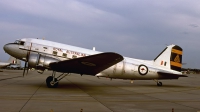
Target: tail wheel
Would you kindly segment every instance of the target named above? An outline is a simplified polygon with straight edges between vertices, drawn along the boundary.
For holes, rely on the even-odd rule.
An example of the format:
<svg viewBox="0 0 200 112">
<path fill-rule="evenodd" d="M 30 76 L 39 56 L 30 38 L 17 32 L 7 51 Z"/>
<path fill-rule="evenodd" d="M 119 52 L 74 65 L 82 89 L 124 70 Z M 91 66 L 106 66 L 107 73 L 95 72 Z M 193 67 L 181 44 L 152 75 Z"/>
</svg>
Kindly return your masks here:
<svg viewBox="0 0 200 112">
<path fill-rule="evenodd" d="M 50 76 L 48 78 L 47 76 L 46 83 L 47 87 L 50 88 L 56 88 L 58 85 L 57 79 L 56 77 L 54 81 L 53 82 L 53 78 L 54 77 Z"/>
</svg>

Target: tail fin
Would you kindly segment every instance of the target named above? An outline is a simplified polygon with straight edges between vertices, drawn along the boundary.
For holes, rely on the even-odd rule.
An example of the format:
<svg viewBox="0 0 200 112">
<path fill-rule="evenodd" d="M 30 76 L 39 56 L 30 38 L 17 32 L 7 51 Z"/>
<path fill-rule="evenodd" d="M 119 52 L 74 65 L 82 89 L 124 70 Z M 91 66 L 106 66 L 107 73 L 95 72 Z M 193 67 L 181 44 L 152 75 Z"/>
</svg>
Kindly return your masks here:
<svg viewBox="0 0 200 112">
<path fill-rule="evenodd" d="M 181 72 L 179 71 L 181 71 L 182 63 L 182 50 L 183 52 L 182 48 L 176 45 L 170 45 L 168 46 L 154 59 L 155 65 L 165 68 L 177 71 Z"/>
<path fill-rule="evenodd" d="M 10 56 L 9 60 L 7 62 L 12 64 L 16 64 L 17 63 L 17 59 L 11 56 Z"/>
</svg>

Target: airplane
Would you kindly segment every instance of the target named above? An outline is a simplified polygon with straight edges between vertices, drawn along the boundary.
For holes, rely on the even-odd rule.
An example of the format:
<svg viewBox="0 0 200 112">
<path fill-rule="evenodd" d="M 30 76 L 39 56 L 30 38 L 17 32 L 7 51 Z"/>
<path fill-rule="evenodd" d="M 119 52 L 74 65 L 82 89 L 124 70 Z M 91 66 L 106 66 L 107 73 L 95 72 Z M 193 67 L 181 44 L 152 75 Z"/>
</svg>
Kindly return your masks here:
<svg viewBox="0 0 200 112">
<path fill-rule="evenodd" d="M 144 60 L 125 57 L 117 53 L 111 52 L 102 52 L 64 44 L 47 40 L 30 38 L 25 38 L 14 41 L 14 43 L 7 43 L 4 47 L 5 52 L 12 56 L 25 62 L 25 68 L 33 68 L 37 69 L 38 73 L 42 73 L 46 70 L 53 70 L 52 75 L 46 78 L 46 83 L 47 87 L 52 88 L 57 88 L 59 81 L 69 74 L 74 73 L 82 75 L 90 75 L 98 77 L 104 77 L 112 79 L 128 79 L 132 81 L 135 80 L 154 80 L 157 84 L 157 86 L 162 86 L 162 82 L 157 80 L 170 79 L 177 79 L 180 77 L 188 77 L 181 73 L 182 61 L 182 56 L 183 52 L 181 47 L 177 45 L 170 45 L 165 48 L 154 60 Z M 56 77 L 56 72 L 62 73 Z M 25 73 L 25 69 L 23 70 L 23 77 Z"/>
<path fill-rule="evenodd" d="M 15 70 L 19 69 L 17 70 L 21 69 L 21 61 L 17 59 L 15 62 L 15 64 L 11 64 L 8 66 L 6 67 L 9 69 L 15 69 Z"/>
<path fill-rule="evenodd" d="M 16 64 L 17 61 L 16 58 L 15 58 L 11 56 L 10 56 L 9 60 L 6 62 L 0 62 L 0 68 L 4 68 L 10 65 L 15 64 Z"/>
</svg>

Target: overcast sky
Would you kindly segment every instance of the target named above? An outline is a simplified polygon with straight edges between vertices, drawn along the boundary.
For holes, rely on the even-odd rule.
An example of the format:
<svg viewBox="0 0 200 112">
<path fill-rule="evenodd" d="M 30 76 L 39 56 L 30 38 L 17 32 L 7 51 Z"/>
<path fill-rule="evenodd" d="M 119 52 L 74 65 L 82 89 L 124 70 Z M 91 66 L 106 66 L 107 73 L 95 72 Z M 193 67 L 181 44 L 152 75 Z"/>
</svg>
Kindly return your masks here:
<svg viewBox="0 0 200 112">
<path fill-rule="evenodd" d="M 6 43 L 13 42 L 17 39 L 24 38 L 45 38 L 45 39 L 62 43 L 86 48 L 91 49 L 95 46 L 98 51 L 106 52 L 107 51 L 116 52 L 124 56 L 135 58 L 151 60 L 155 58 L 168 44 L 175 44 L 181 46 L 183 49 L 183 63 L 188 63 L 182 67 L 189 68 L 187 67 L 200 69 L 200 1 L 198 0 L 30 0 L 0 0 L 0 54 L 1 52 L 0 60 L 5 61 L 9 59 L 8 55 L 4 52 L 3 47 Z"/>
</svg>

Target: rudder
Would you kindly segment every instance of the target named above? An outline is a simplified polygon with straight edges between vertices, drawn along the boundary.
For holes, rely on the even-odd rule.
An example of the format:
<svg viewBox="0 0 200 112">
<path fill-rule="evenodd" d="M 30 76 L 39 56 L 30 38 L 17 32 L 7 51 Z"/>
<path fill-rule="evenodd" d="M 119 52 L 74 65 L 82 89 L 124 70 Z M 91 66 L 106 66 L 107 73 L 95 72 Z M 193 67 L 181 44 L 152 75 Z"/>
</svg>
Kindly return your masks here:
<svg viewBox="0 0 200 112">
<path fill-rule="evenodd" d="M 160 67 L 173 70 L 181 72 L 179 71 L 181 71 L 182 63 L 182 54 L 183 52 L 182 48 L 176 45 L 170 45 L 166 47 L 154 60 L 155 65 L 159 66 Z"/>
<path fill-rule="evenodd" d="M 182 48 L 176 45 L 173 47 L 172 46 L 170 61 L 170 65 L 172 70 L 179 71 L 180 73 L 182 66 L 182 55 L 183 51 Z"/>
</svg>

